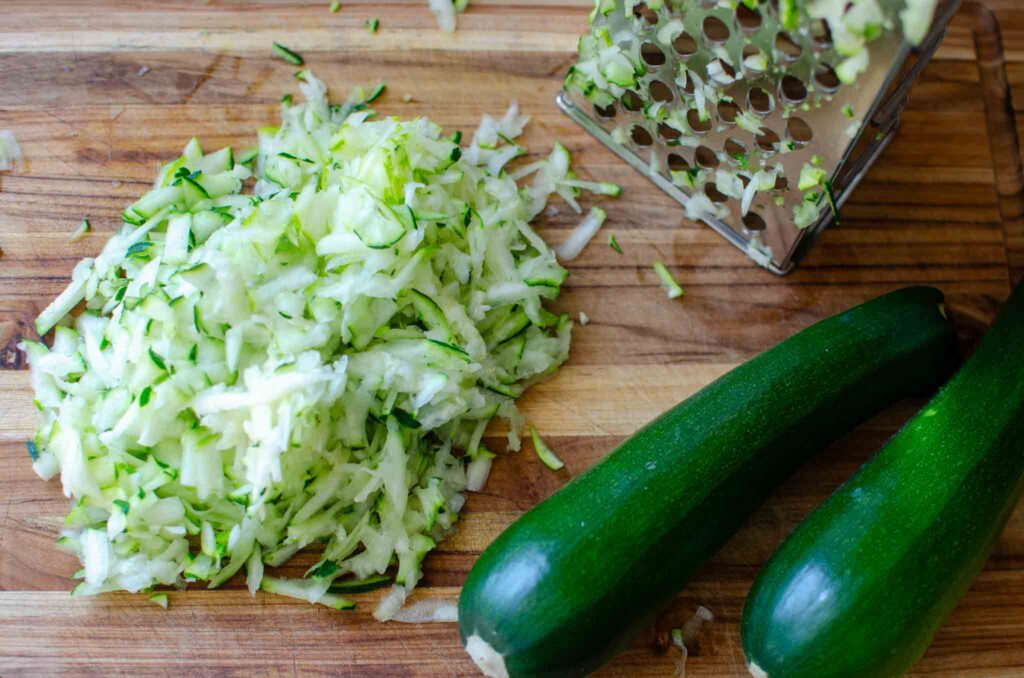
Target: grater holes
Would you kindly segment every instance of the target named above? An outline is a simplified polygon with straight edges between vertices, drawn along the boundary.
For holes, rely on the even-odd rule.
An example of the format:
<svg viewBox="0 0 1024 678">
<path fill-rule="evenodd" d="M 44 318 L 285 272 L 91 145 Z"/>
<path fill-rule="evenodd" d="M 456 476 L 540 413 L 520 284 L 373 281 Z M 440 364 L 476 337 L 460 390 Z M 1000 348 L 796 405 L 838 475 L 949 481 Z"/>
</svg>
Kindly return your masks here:
<svg viewBox="0 0 1024 678">
<path fill-rule="evenodd" d="M 640 96 L 635 92 L 631 90 L 627 90 L 620 99 L 622 106 L 628 111 L 634 112 L 642 110 L 643 106 L 643 102 Z"/>
<path fill-rule="evenodd" d="M 686 115 L 686 119 L 691 131 L 699 135 L 703 135 L 709 132 L 712 127 L 712 122 L 710 116 L 701 117 L 701 113 L 696 109 L 690 109 Z"/>
<path fill-rule="evenodd" d="M 823 19 L 818 19 L 813 21 L 810 27 L 810 31 L 812 38 L 814 48 L 819 51 L 823 51 L 831 48 L 833 43 L 831 31 L 827 22 Z"/>
<path fill-rule="evenodd" d="M 639 125 L 634 125 L 630 131 L 630 137 L 637 146 L 647 147 L 653 144 L 653 139 L 649 131 Z"/>
<path fill-rule="evenodd" d="M 685 32 L 681 32 L 672 42 L 672 48 L 681 57 L 686 58 L 695 54 L 698 49 L 697 41 L 690 35 Z"/>
<path fill-rule="evenodd" d="M 607 119 L 615 118 L 616 112 L 614 105 L 602 106 L 595 104 L 594 107 L 595 114 L 599 117 Z"/>
<path fill-rule="evenodd" d="M 709 182 L 704 186 L 704 191 L 707 196 L 713 203 L 720 204 L 728 201 L 729 197 L 719 190 L 715 182 Z"/>
<path fill-rule="evenodd" d="M 820 63 L 815 68 L 814 80 L 817 85 L 827 92 L 833 92 L 838 89 L 841 83 L 838 76 L 833 68 L 829 64 Z"/>
<path fill-rule="evenodd" d="M 771 94 L 759 87 L 754 87 L 748 92 L 747 99 L 748 107 L 755 113 L 760 116 L 765 116 L 772 112 L 774 108 L 774 100 Z"/>
<path fill-rule="evenodd" d="M 648 7 L 646 3 L 642 3 L 633 8 L 633 13 L 634 17 L 643 21 L 651 25 L 657 24 L 658 20 L 658 15 L 656 11 Z"/>
<path fill-rule="evenodd" d="M 808 93 L 807 87 L 802 80 L 791 75 L 787 75 L 783 77 L 780 86 L 780 96 L 783 101 L 788 104 L 801 104 L 807 99 Z"/>
<path fill-rule="evenodd" d="M 724 124 L 733 125 L 740 112 L 740 107 L 733 101 L 724 99 L 718 102 L 717 108 L 719 120 Z"/>
<path fill-rule="evenodd" d="M 671 126 L 666 123 L 660 123 L 658 126 L 658 136 L 662 138 L 669 145 L 673 145 L 682 137 L 682 132 Z"/>
<path fill-rule="evenodd" d="M 767 225 L 764 219 L 758 214 L 756 212 L 748 211 L 742 218 L 742 222 L 747 231 L 758 232 L 766 230 Z"/>
<path fill-rule="evenodd" d="M 733 137 L 728 137 L 724 144 L 724 150 L 729 159 L 730 163 L 739 166 L 746 163 L 747 147 L 740 141 Z"/>
<path fill-rule="evenodd" d="M 767 63 L 767 59 L 763 58 L 764 54 L 759 48 L 754 45 L 745 45 L 742 51 L 742 69 L 751 73 L 758 74 L 763 73 L 765 69 L 764 67 Z M 760 60 L 753 57 L 762 57 Z"/>
<path fill-rule="evenodd" d="M 716 44 L 721 44 L 727 41 L 730 36 L 730 30 L 722 20 L 714 16 L 710 16 L 705 18 L 702 24 L 702 32 L 705 38 L 709 43 Z"/>
<path fill-rule="evenodd" d="M 666 103 L 673 101 L 674 96 L 671 88 L 664 83 L 656 80 L 651 83 L 649 89 L 651 97 L 654 101 Z"/>
<path fill-rule="evenodd" d="M 690 169 L 690 165 L 681 155 L 674 153 L 670 153 L 667 158 L 667 163 L 670 170 L 674 172 L 686 172 Z"/>
<path fill-rule="evenodd" d="M 695 81 L 694 79 L 687 70 L 685 80 L 681 87 L 682 91 L 688 94 L 693 94 L 695 90 Z"/>
<path fill-rule="evenodd" d="M 741 2 L 736 12 L 736 22 L 741 31 L 748 33 L 756 32 L 762 26 L 762 17 L 759 11 L 750 8 Z"/>
<path fill-rule="evenodd" d="M 716 169 L 719 164 L 719 160 L 717 154 L 709 147 L 701 145 L 697 147 L 694 157 L 696 164 L 703 169 Z"/>
<path fill-rule="evenodd" d="M 773 154 L 778 151 L 778 146 L 781 142 L 779 135 L 769 128 L 761 127 L 755 139 L 756 144 L 763 154 L 767 156 Z"/>
<path fill-rule="evenodd" d="M 790 117 L 787 123 L 787 137 L 796 145 L 801 146 L 809 142 L 813 137 L 813 131 L 809 124 L 801 118 L 797 117 Z"/>
<path fill-rule="evenodd" d="M 720 58 L 716 58 L 708 64 L 708 69 L 709 81 L 712 80 L 724 85 L 728 85 L 736 80 L 736 72 L 732 65 L 726 61 Z"/>
<path fill-rule="evenodd" d="M 776 35 L 774 43 L 774 47 L 778 60 L 788 64 L 797 61 L 802 54 L 802 48 L 787 32 L 781 32 Z"/>
<path fill-rule="evenodd" d="M 664 64 L 666 60 L 666 56 L 659 46 L 651 42 L 644 42 L 641 46 L 640 52 L 642 60 L 648 65 L 656 68 Z"/>
</svg>

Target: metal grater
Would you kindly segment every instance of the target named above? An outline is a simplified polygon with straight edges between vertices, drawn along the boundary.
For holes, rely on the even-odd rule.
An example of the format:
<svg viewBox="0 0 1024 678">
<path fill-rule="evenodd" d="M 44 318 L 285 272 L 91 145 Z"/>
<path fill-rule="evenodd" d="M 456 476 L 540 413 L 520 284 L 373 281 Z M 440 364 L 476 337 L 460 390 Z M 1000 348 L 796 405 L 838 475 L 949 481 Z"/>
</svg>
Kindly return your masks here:
<svg viewBox="0 0 1024 678">
<path fill-rule="evenodd" d="M 712 0 L 640 3 L 617 0 L 609 14 L 593 13 L 590 33 L 606 26 L 614 43 L 643 63 L 645 73 L 609 105 L 599 105 L 568 83 L 557 99 L 564 112 L 684 206 L 701 194 L 711 200 L 696 200 L 687 212 L 711 226 L 760 265 L 779 275 L 790 271 L 826 227 L 893 136 L 911 84 L 937 48 L 960 0 L 941 0 L 929 33 L 916 49 L 908 47 L 898 28 L 888 30 L 868 45 L 869 65 L 851 85 L 842 85 L 835 69 L 841 61 L 824 22 L 803 23 L 791 33 L 782 29 L 777 2 L 764 2 L 755 11 L 740 3 L 736 9 Z M 743 199 L 735 197 L 738 177 L 745 189 L 759 169 L 781 168 L 780 176 L 769 189 L 757 191 L 743 214 Z M 695 78 L 679 79 L 681 65 L 703 83 L 715 83 L 717 103 L 705 96 L 706 121 L 696 115 Z M 820 168 L 829 179 L 813 190 L 798 190 L 798 180 L 804 167 Z M 768 67 L 763 70 L 746 67 L 745 58 L 761 54 Z M 815 208 L 803 208 L 803 228 L 794 224 L 794 210 L 809 201 Z M 717 176 L 731 182 L 731 191 L 718 190 Z M 709 67 L 719 80 L 709 77 Z"/>
</svg>

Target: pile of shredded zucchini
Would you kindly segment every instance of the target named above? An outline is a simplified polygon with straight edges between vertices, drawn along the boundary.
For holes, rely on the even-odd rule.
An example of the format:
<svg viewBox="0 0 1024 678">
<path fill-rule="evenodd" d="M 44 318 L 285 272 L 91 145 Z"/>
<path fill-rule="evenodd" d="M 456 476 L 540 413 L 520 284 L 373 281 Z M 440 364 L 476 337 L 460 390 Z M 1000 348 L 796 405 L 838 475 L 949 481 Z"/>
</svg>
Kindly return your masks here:
<svg viewBox="0 0 1024 678">
<path fill-rule="evenodd" d="M 574 204 L 581 184 L 572 176 L 564 147 L 518 174 L 522 187 L 502 168 L 523 150 L 513 143 L 527 121 L 514 107 L 502 118 L 488 117 L 466 148 L 428 120 L 375 119 L 361 91 L 341 105 L 329 105 L 324 84 L 305 71 L 298 74 L 306 104 L 282 103 L 282 126 L 259 130 L 259 149 L 235 157 L 230 147 L 205 154 L 195 140 L 158 174 L 154 188 L 123 212 L 124 225 L 98 255 L 75 266 L 70 286 L 36 319 L 40 336 L 56 327 L 52 346 L 25 341 L 41 424 L 29 447 L 40 477 L 57 476 L 73 503 L 60 544 L 83 562 L 77 595 L 200 581 L 219 586 L 245 567 L 251 592 L 261 588 L 342 609 L 353 605 L 340 594 L 392 581 L 410 591 L 420 579 L 422 558 L 451 530 L 463 502 L 463 491 L 482 487 L 493 456 L 481 441 L 493 417 L 509 420 L 509 447 L 517 449 L 522 421 L 514 402 L 528 385 L 551 374 L 568 357 L 571 321 L 545 310 L 544 302 L 556 297 L 567 273 L 529 224 L 556 191 Z M 322 559 L 300 580 L 263 577 L 264 567 L 280 566 L 300 549 L 322 543 Z M 252 194 L 241 192 L 254 179 Z"/>
</svg>

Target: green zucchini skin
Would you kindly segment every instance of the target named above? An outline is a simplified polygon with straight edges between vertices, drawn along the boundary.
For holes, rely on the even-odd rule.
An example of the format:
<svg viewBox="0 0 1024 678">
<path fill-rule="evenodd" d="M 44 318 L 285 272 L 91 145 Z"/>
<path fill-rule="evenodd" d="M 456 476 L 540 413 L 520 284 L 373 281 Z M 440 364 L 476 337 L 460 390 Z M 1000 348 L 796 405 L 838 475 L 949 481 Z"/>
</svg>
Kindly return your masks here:
<svg viewBox="0 0 1024 678">
<path fill-rule="evenodd" d="M 735 369 L 647 425 L 602 461 L 514 522 L 482 555 L 469 574 L 459 604 L 460 634 L 477 662 L 481 641 L 502 658 L 488 675 L 561 678 L 585 675 L 607 661 L 677 593 L 694 571 L 728 539 L 771 491 L 807 457 L 895 400 L 936 387 L 956 362 L 953 332 L 942 311 L 942 293 L 932 288 L 916 287 L 899 290 L 817 323 Z"/>
<path fill-rule="evenodd" d="M 742 642 L 754 675 L 775 678 L 891 678 L 902 674 L 921 657 L 934 635 L 982 567 L 1021 492 L 1024 475 L 1024 289 L 1018 288 L 972 357 L 944 388 L 785 541 L 757 578 L 745 605 L 742 623 Z"/>
</svg>

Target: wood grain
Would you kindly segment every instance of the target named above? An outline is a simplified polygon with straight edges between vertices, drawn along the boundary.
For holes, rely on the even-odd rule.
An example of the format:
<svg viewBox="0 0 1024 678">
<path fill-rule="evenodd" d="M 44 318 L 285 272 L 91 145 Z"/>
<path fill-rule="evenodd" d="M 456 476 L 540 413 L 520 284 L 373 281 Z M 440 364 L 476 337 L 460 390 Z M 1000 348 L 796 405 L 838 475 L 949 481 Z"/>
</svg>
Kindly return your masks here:
<svg viewBox="0 0 1024 678">
<path fill-rule="evenodd" d="M 0 540 L 0 675 L 474 676 L 452 625 L 377 624 L 369 617 L 377 595 L 363 595 L 358 612 L 338 613 L 261 593 L 253 600 L 237 579 L 218 591 L 172 592 L 167 612 L 139 597 L 113 594 L 84 600 L 67 596 L 76 562 L 51 544 L 68 504 L 57 483 L 44 483 L 32 474 L 23 446 L 34 419 L 23 359 L 13 347 L 31 331 L 32 317 L 62 288 L 76 259 L 96 252 L 118 223 L 118 212 L 151 182 L 155 169 L 195 134 L 208 146 L 252 144 L 255 127 L 275 121 L 279 96 L 295 89 L 292 68 L 270 57 L 272 39 L 292 46 L 336 93 L 380 79 L 389 85 L 378 109 L 384 114 L 429 116 L 451 129 L 471 130 L 483 112 L 500 112 L 513 97 L 534 118 L 525 142 L 539 155 L 558 137 L 571 149 L 581 174 L 621 183 L 623 197 L 602 203 L 625 255 L 596 244 L 571 264 L 572 277 L 558 305 L 567 312 L 587 311 L 592 323 L 576 331 L 571 361 L 555 379 L 536 386 L 523 400 L 524 412 L 567 462 L 566 470 L 551 473 L 528 451 L 499 457 L 486 491 L 470 496 L 459 531 L 428 558 L 421 596 L 453 599 L 476 556 L 515 517 L 596 461 L 647 420 L 731 367 L 816 320 L 902 284 L 936 284 L 945 291 L 966 350 L 984 329 L 1024 267 L 1024 223 L 1000 224 L 970 34 L 955 27 L 915 88 L 899 135 L 846 207 L 843 227 L 828 231 L 802 267 L 784 279 L 762 272 L 710 230 L 684 220 L 676 205 L 559 114 L 552 103 L 588 11 L 586 0 L 475 0 L 454 37 L 441 34 L 422 1 L 346 2 L 340 14 L 329 14 L 326 1 L 232 2 L 92 2 L 6 0 L 0 34 L 0 129 L 14 129 L 28 159 L 21 171 L 0 175 Z M 651 631 L 600 675 L 625 677 L 672 676 L 676 655 L 668 649 L 668 631 L 703 603 L 716 613 L 687 666 L 688 678 L 735 678 L 745 675 L 738 635 L 739 611 L 753 576 L 783 536 L 866 459 L 920 404 L 907 402 L 870 421 L 801 470 L 697 576 Z M 1024 510 L 1017 511 L 984 572 L 911 676 L 918 678 L 1009 678 L 1024 675 Z M 1024 101 L 1024 9 L 1018 0 L 990 0 L 1003 25 L 1016 101 Z M 682 302 L 667 302 L 649 265 L 656 257 L 668 263 L 688 291 Z M 578 218 L 564 206 L 540 224 L 542 235 L 557 243 Z M 94 233 L 74 244 L 67 237 L 84 215 L 92 221 Z M 316 558 L 302 553 L 281 571 L 296 575 Z M 362 23 L 374 15 L 382 21 L 380 34 L 368 35 Z"/>
</svg>

